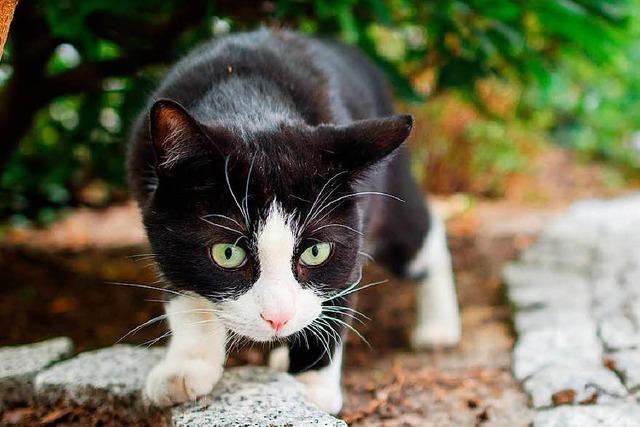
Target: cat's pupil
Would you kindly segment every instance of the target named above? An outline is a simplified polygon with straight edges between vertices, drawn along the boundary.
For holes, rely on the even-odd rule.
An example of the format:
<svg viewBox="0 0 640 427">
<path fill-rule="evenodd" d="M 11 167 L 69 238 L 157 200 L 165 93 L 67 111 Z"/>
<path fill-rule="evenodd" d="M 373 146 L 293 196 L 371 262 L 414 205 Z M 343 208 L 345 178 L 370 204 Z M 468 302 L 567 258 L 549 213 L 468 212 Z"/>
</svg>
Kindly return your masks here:
<svg viewBox="0 0 640 427">
<path fill-rule="evenodd" d="M 229 259 L 232 257 L 233 252 L 231 248 L 232 247 L 227 247 L 225 250 L 224 254 L 226 259 L 228 260 Z"/>
<path fill-rule="evenodd" d="M 315 257 L 317 257 L 319 252 L 317 245 L 314 245 L 311 250 L 312 255 Z"/>
</svg>

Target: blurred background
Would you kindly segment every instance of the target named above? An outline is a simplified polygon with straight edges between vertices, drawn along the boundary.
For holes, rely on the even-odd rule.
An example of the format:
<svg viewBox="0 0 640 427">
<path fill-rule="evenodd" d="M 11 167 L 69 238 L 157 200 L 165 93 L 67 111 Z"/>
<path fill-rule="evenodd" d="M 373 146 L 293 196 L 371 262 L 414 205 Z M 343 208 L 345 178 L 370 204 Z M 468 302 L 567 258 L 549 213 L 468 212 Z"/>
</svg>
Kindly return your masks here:
<svg viewBox="0 0 640 427">
<path fill-rule="evenodd" d="M 532 2 L 494 1 L 313 0 L 247 1 L 163 1 L 41 0 L 25 2 L 18 7 L 0 69 L 0 220 L 5 227 L 49 223 L 74 206 L 102 207 L 128 199 L 123 170 L 123 156 L 128 127 L 168 64 L 202 40 L 262 25 L 300 29 L 304 33 L 335 37 L 364 49 L 386 72 L 398 96 L 398 108 L 416 114 L 419 129 L 414 138 L 415 172 L 426 189 L 439 193 L 463 193 L 485 197 L 502 197 L 517 191 L 520 198 L 540 198 L 536 188 L 513 188 L 533 168 L 532 160 L 552 147 L 566 148 L 576 160 L 601 162 L 607 186 L 637 178 L 640 155 L 640 74 L 635 71 L 640 54 L 640 11 L 636 0 L 544 0 Z"/>
<path fill-rule="evenodd" d="M 188 1 L 25 0 L 18 4 L 0 66 L 0 287 L 0 345 L 23 343 L 56 335 L 71 335 L 79 350 L 112 344 L 131 328 L 162 312 L 160 303 L 144 301 L 156 293 L 123 284 L 154 283 L 155 277 L 135 207 L 131 204 L 125 182 L 124 157 L 129 126 L 169 64 L 203 40 L 261 26 L 296 29 L 304 33 L 335 38 L 360 47 L 385 71 L 397 97 L 397 110 L 415 115 L 417 126 L 409 144 L 413 157 L 413 171 L 425 191 L 435 196 L 436 205 L 447 217 L 466 331 L 483 331 L 482 340 L 466 332 L 459 354 L 461 367 L 468 365 L 467 355 L 486 347 L 504 357 L 511 345 L 508 309 L 501 297 L 499 267 L 534 239 L 539 227 L 570 202 L 582 197 L 620 194 L 638 187 L 640 167 L 640 0 L 459 0 L 363 0 Z M 412 317 L 411 284 L 400 284 L 395 300 L 363 296 L 363 304 L 385 328 L 364 327 L 364 333 L 380 355 L 405 350 Z M 370 419 L 355 410 L 369 395 L 364 383 L 374 362 L 365 346 L 355 340 L 347 363 L 367 369 L 348 374 L 346 414 L 356 421 Z M 127 340 L 148 346 L 163 330 L 148 328 Z M 262 355 L 245 351 L 236 361 L 260 363 Z M 388 276 L 374 267 L 368 274 L 371 280 Z"/>
</svg>

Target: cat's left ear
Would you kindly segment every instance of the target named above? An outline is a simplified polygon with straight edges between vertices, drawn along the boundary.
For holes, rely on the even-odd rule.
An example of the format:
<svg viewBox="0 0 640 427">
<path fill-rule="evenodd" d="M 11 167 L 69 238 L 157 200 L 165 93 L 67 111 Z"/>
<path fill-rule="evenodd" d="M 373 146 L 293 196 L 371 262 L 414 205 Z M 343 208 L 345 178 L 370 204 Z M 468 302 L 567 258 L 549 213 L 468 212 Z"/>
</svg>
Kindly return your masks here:
<svg viewBox="0 0 640 427">
<path fill-rule="evenodd" d="M 336 164 L 342 169 L 347 170 L 356 175 L 386 158 L 396 150 L 410 135 L 413 125 L 413 118 L 409 115 L 398 115 L 389 117 L 360 120 L 345 126 L 336 126 L 331 129 L 332 137 L 326 150 L 332 164 Z"/>
<path fill-rule="evenodd" d="M 181 105 L 174 101 L 162 99 L 155 102 L 151 108 L 149 120 L 151 138 L 156 156 L 156 167 L 159 173 L 165 173 L 170 174 L 174 165 L 180 161 L 205 153 L 216 152 L 222 154 L 230 137 L 227 132 L 220 128 L 205 127 L 196 121 Z"/>
</svg>

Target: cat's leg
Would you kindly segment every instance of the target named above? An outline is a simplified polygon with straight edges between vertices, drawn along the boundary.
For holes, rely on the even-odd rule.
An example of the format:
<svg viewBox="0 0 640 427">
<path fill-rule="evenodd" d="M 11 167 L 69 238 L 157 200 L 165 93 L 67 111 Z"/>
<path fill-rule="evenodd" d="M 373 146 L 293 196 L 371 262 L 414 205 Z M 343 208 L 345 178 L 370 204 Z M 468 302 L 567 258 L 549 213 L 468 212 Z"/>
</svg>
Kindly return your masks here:
<svg viewBox="0 0 640 427">
<path fill-rule="evenodd" d="M 459 311 L 449 250 L 447 246 L 446 231 L 443 221 L 439 217 L 427 204 L 409 172 L 409 160 L 407 151 L 402 149 L 389 165 L 386 191 L 404 200 L 404 204 L 390 199 L 383 199 L 373 214 L 373 228 L 368 239 L 367 247 L 376 261 L 400 276 L 407 276 L 420 282 L 417 294 L 417 322 L 413 335 L 413 342 L 416 347 L 434 347 L 453 346 L 459 342 L 461 334 Z"/>
<path fill-rule="evenodd" d="M 286 370 L 304 385 L 305 393 L 308 399 L 322 410 L 335 415 L 341 410 L 343 401 L 341 387 L 342 353 L 342 345 L 336 342 L 333 337 L 337 337 L 342 331 L 326 332 L 321 338 L 323 342 L 321 342 L 308 333 L 306 338 L 299 339 L 289 344 L 288 353 L 284 347 L 275 349 L 270 356 L 269 363 L 270 367 L 279 370 Z"/>
<path fill-rule="evenodd" d="M 452 268 L 451 256 L 447 244 L 445 226 L 439 216 L 432 211 L 429 230 L 420 249 L 408 266 L 407 272 L 410 277 L 419 278 L 420 282 L 417 299 L 417 322 L 413 335 L 413 344 L 417 347 L 448 347 L 456 345 L 459 341 L 461 336 L 461 327 L 459 310 Z"/>
<path fill-rule="evenodd" d="M 167 406 L 192 400 L 209 393 L 222 375 L 225 356 L 225 345 L 226 331 L 222 324 L 215 318 L 213 305 L 204 298 L 193 296 L 178 296 L 166 305 L 166 310 L 172 334 L 166 357 L 152 369 L 147 379 L 145 391 L 149 399 L 156 405 Z"/>
</svg>

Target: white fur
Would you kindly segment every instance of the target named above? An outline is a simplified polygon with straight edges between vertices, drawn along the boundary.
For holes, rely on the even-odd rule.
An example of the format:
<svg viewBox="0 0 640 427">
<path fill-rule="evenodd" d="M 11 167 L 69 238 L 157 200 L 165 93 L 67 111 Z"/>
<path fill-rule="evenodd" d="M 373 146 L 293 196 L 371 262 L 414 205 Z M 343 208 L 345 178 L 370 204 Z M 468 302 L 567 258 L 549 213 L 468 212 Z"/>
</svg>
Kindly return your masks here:
<svg viewBox="0 0 640 427">
<path fill-rule="evenodd" d="M 281 346 L 272 350 L 269 356 L 268 362 L 268 366 L 273 369 L 280 372 L 287 372 L 289 368 L 289 348 L 285 346 Z"/>
<path fill-rule="evenodd" d="M 336 414 L 341 410 L 343 402 L 341 387 L 342 353 L 342 346 L 337 346 L 332 358 L 331 362 L 327 367 L 320 369 L 307 371 L 296 375 L 296 379 L 304 385 L 306 395 L 308 399 L 322 410 L 331 414 Z"/>
<path fill-rule="evenodd" d="M 145 393 L 152 402 L 159 406 L 168 406 L 190 400 L 209 393 L 222 375 L 225 356 L 225 344 L 226 332 L 224 327 L 215 316 L 215 309 L 209 301 L 200 296 L 179 296 L 165 306 L 172 334 L 168 351 L 164 359 L 153 368 L 147 379 Z"/>
<path fill-rule="evenodd" d="M 286 337 L 308 326 L 321 312 L 321 299 L 310 289 L 303 289 L 294 276 L 292 269 L 292 262 L 295 246 L 295 232 L 289 220 L 283 213 L 281 208 L 274 202 L 268 215 L 257 236 L 258 257 L 260 264 L 260 275 L 252 288 L 236 300 L 221 303 L 224 313 L 225 322 L 229 328 L 238 333 L 258 341 L 269 341 L 277 337 Z M 264 313 L 284 314 L 291 319 L 277 333 L 260 315 Z"/>
<path fill-rule="evenodd" d="M 413 342 L 416 347 L 430 347 L 453 346 L 459 342 L 461 335 L 460 317 L 453 275 L 451 259 L 446 239 L 446 230 L 442 221 L 436 213 L 432 211 L 431 216 L 432 220 L 430 229 L 420 250 L 409 266 L 408 272 L 412 275 L 428 274 L 418 289 L 417 314 L 417 324 L 413 336 Z"/>
</svg>

